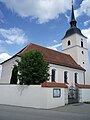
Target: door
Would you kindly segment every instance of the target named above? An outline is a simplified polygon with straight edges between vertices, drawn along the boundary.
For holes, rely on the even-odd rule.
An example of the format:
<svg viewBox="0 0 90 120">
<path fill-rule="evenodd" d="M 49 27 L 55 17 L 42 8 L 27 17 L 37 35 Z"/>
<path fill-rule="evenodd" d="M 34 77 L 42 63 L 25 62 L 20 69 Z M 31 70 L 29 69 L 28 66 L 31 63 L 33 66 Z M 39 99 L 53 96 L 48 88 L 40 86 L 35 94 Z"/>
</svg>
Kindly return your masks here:
<svg viewBox="0 0 90 120">
<path fill-rule="evenodd" d="M 69 104 L 78 103 L 79 102 L 79 98 L 78 89 L 79 88 L 72 86 L 69 87 L 68 98 L 68 102 Z"/>
</svg>

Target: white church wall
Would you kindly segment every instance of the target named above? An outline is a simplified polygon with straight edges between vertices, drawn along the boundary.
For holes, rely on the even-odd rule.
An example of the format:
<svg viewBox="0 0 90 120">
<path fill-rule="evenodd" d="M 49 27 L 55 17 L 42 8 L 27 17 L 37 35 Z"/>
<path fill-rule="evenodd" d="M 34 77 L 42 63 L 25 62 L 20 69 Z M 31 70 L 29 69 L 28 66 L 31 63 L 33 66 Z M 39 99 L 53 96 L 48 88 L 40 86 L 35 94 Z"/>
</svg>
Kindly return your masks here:
<svg viewBox="0 0 90 120">
<path fill-rule="evenodd" d="M 18 86 L 20 85 L 0 85 L 0 104 L 10 105 L 21 106 L 26 107 L 41 108 L 48 109 L 56 107 L 63 106 L 65 105 L 65 93 L 64 88 L 50 88 L 42 87 L 39 85 L 32 85 L 28 86 L 22 85 Z M 53 90 L 56 89 L 60 89 L 60 93 L 61 93 L 59 97 L 53 97 Z"/>
<path fill-rule="evenodd" d="M 68 73 L 68 77 L 67 82 L 71 84 L 72 82 L 74 85 L 75 82 L 74 77 L 74 73 L 78 73 L 78 83 L 84 83 L 83 80 L 84 82 L 83 77 L 83 72 L 79 70 L 71 68 L 60 66 L 52 64 L 50 64 L 50 71 L 49 69 L 50 76 L 50 80 L 48 81 L 51 81 L 51 70 L 54 69 L 56 70 L 56 73 L 55 78 L 56 76 L 55 81 L 57 82 L 64 83 L 64 71 L 67 71 Z M 10 82 L 12 71 L 14 63 L 15 65 L 15 60 L 20 58 L 16 57 L 14 58 L 13 58 L 3 64 L 2 69 L 3 67 L 2 71 L 2 75 L 1 78 L 0 83 L 4 83 L 7 84 L 5 83 L 9 84 Z"/>
<path fill-rule="evenodd" d="M 15 60 L 19 58 L 17 57 L 15 57 L 9 60 L 3 64 L 2 63 L 2 67 L 1 78 L 0 83 L 6 83 L 4 84 L 8 83 L 6 84 L 10 83 L 11 76 L 13 67 L 15 63 Z"/>
<path fill-rule="evenodd" d="M 83 78 L 84 74 L 83 76 L 83 71 L 76 69 L 65 67 L 52 64 L 50 64 L 50 72 L 52 69 L 56 69 L 56 76 L 55 81 L 60 83 L 64 83 L 64 71 L 67 71 L 68 73 L 68 77 L 67 81 L 70 85 L 74 85 L 75 84 L 75 80 L 74 75 L 76 72 L 78 74 L 78 78 L 77 82 L 80 84 L 84 84 L 84 76 Z M 51 82 L 51 77 L 50 80 Z M 51 74 L 50 73 L 50 75 L 51 75 Z"/>
</svg>

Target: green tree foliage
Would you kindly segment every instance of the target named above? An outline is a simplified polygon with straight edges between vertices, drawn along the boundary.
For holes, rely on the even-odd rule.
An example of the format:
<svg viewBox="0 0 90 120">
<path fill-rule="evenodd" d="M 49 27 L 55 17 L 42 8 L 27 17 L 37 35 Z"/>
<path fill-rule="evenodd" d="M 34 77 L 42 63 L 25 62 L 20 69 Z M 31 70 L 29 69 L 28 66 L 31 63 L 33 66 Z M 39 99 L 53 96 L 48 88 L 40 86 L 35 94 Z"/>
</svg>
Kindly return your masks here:
<svg viewBox="0 0 90 120">
<path fill-rule="evenodd" d="M 12 74 L 10 84 L 17 84 L 17 76 L 18 70 L 16 65 L 14 65 L 14 67 L 12 71 Z"/>
<path fill-rule="evenodd" d="M 24 84 L 28 85 L 33 84 L 39 84 L 44 82 L 48 80 L 49 76 L 48 69 L 49 71 L 49 63 L 45 62 L 43 58 L 43 55 L 38 51 L 32 50 L 25 53 L 25 54 L 21 56 L 21 61 L 16 62 L 18 63 L 18 69 L 19 73 L 18 76 L 20 83 L 20 84 Z"/>
</svg>

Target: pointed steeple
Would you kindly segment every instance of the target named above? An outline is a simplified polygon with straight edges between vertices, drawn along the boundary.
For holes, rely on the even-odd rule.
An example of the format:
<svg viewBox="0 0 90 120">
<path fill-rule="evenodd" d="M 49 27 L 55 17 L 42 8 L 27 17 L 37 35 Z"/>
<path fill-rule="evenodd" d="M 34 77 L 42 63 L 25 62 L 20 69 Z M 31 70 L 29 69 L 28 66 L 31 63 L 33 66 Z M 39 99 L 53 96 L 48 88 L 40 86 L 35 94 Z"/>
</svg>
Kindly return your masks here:
<svg viewBox="0 0 90 120">
<path fill-rule="evenodd" d="M 62 40 L 74 34 L 78 34 L 86 38 L 88 38 L 84 36 L 81 31 L 77 26 L 77 24 L 76 26 L 77 22 L 75 18 L 73 4 L 73 0 L 72 1 L 72 10 L 71 15 L 70 28 L 67 30 L 65 35 Z"/>
<path fill-rule="evenodd" d="M 77 20 L 76 22 L 74 13 L 73 4 L 73 0 L 72 1 L 72 10 L 71 17 L 70 26 L 72 27 L 76 27 L 76 26 Z"/>
</svg>

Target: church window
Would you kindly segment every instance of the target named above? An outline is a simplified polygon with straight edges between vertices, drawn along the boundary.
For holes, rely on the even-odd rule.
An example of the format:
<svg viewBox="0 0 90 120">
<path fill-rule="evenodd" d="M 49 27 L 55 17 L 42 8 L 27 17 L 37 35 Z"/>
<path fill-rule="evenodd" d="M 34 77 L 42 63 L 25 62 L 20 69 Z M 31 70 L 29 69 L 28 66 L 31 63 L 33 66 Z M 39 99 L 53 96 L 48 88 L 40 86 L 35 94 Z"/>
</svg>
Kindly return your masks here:
<svg viewBox="0 0 90 120">
<path fill-rule="evenodd" d="M 64 71 L 64 83 L 68 83 L 67 82 L 68 77 L 67 76 L 68 72 L 66 71 Z"/>
<path fill-rule="evenodd" d="M 55 82 L 55 76 L 56 70 L 54 69 L 52 69 L 51 81 L 54 82 Z"/>
<path fill-rule="evenodd" d="M 81 47 L 83 47 L 83 39 L 81 39 Z"/>
<path fill-rule="evenodd" d="M 71 45 L 70 39 L 68 42 L 68 46 Z"/>
<path fill-rule="evenodd" d="M 77 83 L 77 75 L 79 74 L 75 73 L 75 83 Z"/>
</svg>

